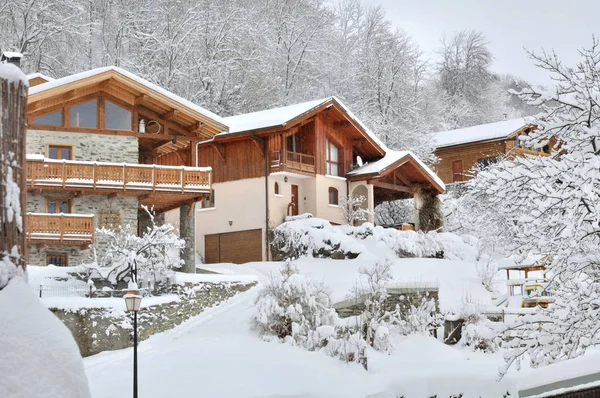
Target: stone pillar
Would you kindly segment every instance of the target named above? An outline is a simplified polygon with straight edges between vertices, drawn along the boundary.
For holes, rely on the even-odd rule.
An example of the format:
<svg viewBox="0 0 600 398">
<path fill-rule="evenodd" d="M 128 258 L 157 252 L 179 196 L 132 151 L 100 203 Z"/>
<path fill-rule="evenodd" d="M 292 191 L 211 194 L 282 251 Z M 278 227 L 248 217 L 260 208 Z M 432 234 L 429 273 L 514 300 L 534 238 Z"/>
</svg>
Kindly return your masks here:
<svg viewBox="0 0 600 398">
<path fill-rule="evenodd" d="M 429 191 L 418 188 L 417 189 L 414 194 L 414 200 L 416 215 L 415 220 L 416 226 L 415 230 L 421 230 L 425 232 L 432 231 L 441 231 L 444 224 L 444 216 L 441 207 L 441 202 L 437 193 L 438 192 Z"/>
<path fill-rule="evenodd" d="M 185 240 L 185 246 L 181 251 L 181 258 L 184 262 L 181 271 L 188 273 L 196 273 L 195 258 L 195 230 L 193 204 L 187 204 L 180 207 L 180 238 Z"/>
</svg>

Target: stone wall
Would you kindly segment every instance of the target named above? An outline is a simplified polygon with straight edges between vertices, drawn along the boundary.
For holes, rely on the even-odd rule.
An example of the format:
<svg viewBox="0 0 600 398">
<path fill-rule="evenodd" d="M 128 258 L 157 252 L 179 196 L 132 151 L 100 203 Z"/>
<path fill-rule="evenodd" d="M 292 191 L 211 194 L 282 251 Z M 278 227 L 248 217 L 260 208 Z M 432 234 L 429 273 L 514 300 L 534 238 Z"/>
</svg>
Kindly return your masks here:
<svg viewBox="0 0 600 398">
<path fill-rule="evenodd" d="M 137 164 L 139 160 L 139 153 L 138 140 L 136 137 L 122 136 L 108 136 L 100 134 L 93 134 L 29 129 L 27 132 L 26 143 L 27 154 L 36 154 L 48 156 L 48 145 L 52 144 L 61 145 L 73 145 L 73 159 L 80 161 L 91 161 L 121 163 L 133 163 Z"/>
<path fill-rule="evenodd" d="M 133 233 L 137 233 L 138 211 L 138 201 L 137 197 L 118 197 L 111 199 L 103 195 L 73 197 L 73 195 L 49 194 L 37 194 L 27 193 L 27 212 L 44 213 L 47 211 L 46 206 L 46 200 L 50 198 L 72 199 L 72 213 L 77 214 L 95 214 L 95 229 L 100 228 L 100 217 L 102 209 L 120 210 L 121 218 L 123 225 L 131 225 Z M 37 265 L 46 265 L 46 257 L 47 253 L 68 253 L 68 265 L 79 265 L 90 261 L 90 250 L 74 246 L 55 246 L 49 245 L 41 248 L 36 245 L 28 245 L 27 260 L 28 264 Z M 107 245 L 106 239 L 95 232 L 95 246 L 97 250 L 97 254 L 101 258 Z"/>
<path fill-rule="evenodd" d="M 388 289 L 388 296 L 384 303 L 384 309 L 388 311 L 394 311 L 397 305 L 399 306 L 402 314 L 406 313 L 412 306 L 418 307 L 423 298 L 433 299 L 436 305 L 436 310 L 439 310 L 439 292 L 438 288 L 432 287 L 408 287 L 404 288 L 392 288 Z M 334 304 L 334 308 L 341 318 L 361 315 L 364 310 L 364 303 L 359 300 L 348 300 Z"/>
<path fill-rule="evenodd" d="M 175 291 L 180 297 L 179 301 L 143 308 L 138 315 L 138 341 L 142 341 L 153 335 L 173 328 L 188 319 L 199 314 L 207 308 L 215 305 L 251 288 L 255 284 L 236 284 L 222 283 L 218 284 L 207 283 L 199 285 L 186 284 L 182 285 L 175 285 Z M 96 354 L 103 351 L 122 349 L 132 346 L 132 320 L 131 315 L 123 311 L 106 308 L 90 308 L 71 311 L 59 309 L 50 309 L 71 331 L 84 357 Z"/>
</svg>

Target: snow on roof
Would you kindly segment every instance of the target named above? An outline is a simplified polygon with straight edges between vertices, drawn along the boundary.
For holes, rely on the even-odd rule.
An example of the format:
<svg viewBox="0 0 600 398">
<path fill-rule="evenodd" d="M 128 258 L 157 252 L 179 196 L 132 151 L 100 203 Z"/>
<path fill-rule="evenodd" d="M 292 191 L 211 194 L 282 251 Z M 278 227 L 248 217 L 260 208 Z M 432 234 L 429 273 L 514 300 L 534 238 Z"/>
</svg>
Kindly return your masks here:
<svg viewBox="0 0 600 398">
<path fill-rule="evenodd" d="M 138 76 L 121 68 L 114 66 L 98 68 L 83 72 L 61 78 L 38 85 L 29 89 L 29 96 L 58 87 L 110 71 L 113 71 L 139 83 L 145 86 L 149 89 L 157 92 L 179 103 L 184 106 L 209 118 L 223 125 L 227 125 L 223 118 L 165 89 Z"/>
<path fill-rule="evenodd" d="M 53 78 L 43 74 L 39 72 L 36 72 L 34 73 L 29 74 L 25 77 L 29 80 L 36 78 L 40 78 L 45 80 L 48 82 L 56 80 L 56 79 Z"/>
<path fill-rule="evenodd" d="M 22 58 L 23 56 L 23 54 L 18 52 L 9 51 L 5 51 L 1 54 L 6 58 Z"/>
<path fill-rule="evenodd" d="M 0 79 L 7 80 L 10 82 L 18 81 L 22 81 L 23 83 L 28 84 L 28 81 L 25 75 L 20 68 L 10 63 L 6 64 L 0 64 Z"/>
<path fill-rule="evenodd" d="M 485 124 L 459 129 L 434 133 L 432 134 L 437 148 L 445 147 L 467 143 L 499 139 L 506 138 L 519 129 L 533 122 L 533 118 L 527 117 Z"/>
<path fill-rule="evenodd" d="M 417 162 L 419 165 L 431 179 L 443 189 L 445 189 L 445 185 L 435 172 L 422 162 L 415 154 L 410 151 L 397 151 L 389 149 L 384 146 L 384 150 L 386 151 L 386 155 L 382 158 L 374 162 L 366 164 L 347 173 L 350 176 L 356 176 L 381 173 L 382 171 L 404 158 L 410 158 Z"/>
<path fill-rule="evenodd" d="M 288 122 L 306 113 L 330 100 L 332 97 L 321 99 L 282 107 L 270 109 L 234 116 L 228 117 L 224 119 L 226 123 L 230 128 L 230 133 L 234 133 L 284 125 Z"/>
</svg>

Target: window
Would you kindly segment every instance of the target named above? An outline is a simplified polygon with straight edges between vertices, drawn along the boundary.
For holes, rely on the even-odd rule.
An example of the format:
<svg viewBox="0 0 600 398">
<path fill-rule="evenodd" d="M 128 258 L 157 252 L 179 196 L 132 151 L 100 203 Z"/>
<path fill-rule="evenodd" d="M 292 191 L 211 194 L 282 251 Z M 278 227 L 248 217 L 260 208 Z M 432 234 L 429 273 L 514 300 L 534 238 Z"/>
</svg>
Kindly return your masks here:
<svg viewBox="0 0 600 398">
<path fill-rule="evenodd" d="M 37 125 L 60 126 L 62 126 L 62 110 L 60 110 L 55 112 L 34 118 L 34 124 Z"/>
<path fill-rule="evenodd" d="M 48 150 L 48 158 L 52 159 L 67 160 L 72 160 L 73 150 L 72 146 L 53 145 L 49 145 Z"/>
<path fill-rule="evenodd" d="M 329 204 L 332 205 L 337 205 L 339 204 L 338 197 L 338 191 L 336 188 L 330 187 L 329 190 Z"/>
<path fill-rule="evenodd" d="M 478 160 L 478 168 L 481 170 L 483 170 L 494 164 L 498 163 L 498 158 L 493 157 L 490 157 L 486 158 L 482 158 Z"/>
<path fill-rule="evenodd" d="M 73 127 L 96 128 L 98 127 L 98 103 L 96 99 L 90 101 L 70 107 L 70 126 Z"/>
<path fill-rule="evenodd" d="M 70 199 L 47 199 L 47 213 L 53 214 L 64 213 L 71 213 L 72 204 Z"/>
<path fill-rule="evenodd" d="M 337 146 L 336 146 L 327 139 L 326 142 L 326 157 L 327 169 L 326 171 L 328 175 L 339 176 L 341 169 L 340 171 L 339 151 Z"/>
<path fill-rule="evenodd" d="M 121 210 L 103 209 L 101 211 L 100 224 L 100 228 L 105 228 L 111 230 L 119 230 L 122 225 L 122 221 L 120 211 Z"/>
<path fill-rule="evenodd" d="M 279 185 L 278 182 L 275 182 L 274 187 L 274 193 L 275 195 L 279 195 L 280 193 L 279 189 Z"/>
<path fill-rule="evenodd" d="M 48 253 L 46 256 L 46 265 L 52 265 L 59 266 L 63 267 L 68 265 L 68 257 L 66 253 Z"/>
<path fill-rule="evenodd" d="M 297 136 L 298 135 L 294 134 L 287 137 L 287 151 L 292 152 L 298 152 L 297 147 Z"/>
<path fill-rule="evenodd" d="M 130 111 L 115 104 L 107 100 L 105 102 L 105 129 L 122 130 L 132 130 L 132 119 Z"/>
</svg>

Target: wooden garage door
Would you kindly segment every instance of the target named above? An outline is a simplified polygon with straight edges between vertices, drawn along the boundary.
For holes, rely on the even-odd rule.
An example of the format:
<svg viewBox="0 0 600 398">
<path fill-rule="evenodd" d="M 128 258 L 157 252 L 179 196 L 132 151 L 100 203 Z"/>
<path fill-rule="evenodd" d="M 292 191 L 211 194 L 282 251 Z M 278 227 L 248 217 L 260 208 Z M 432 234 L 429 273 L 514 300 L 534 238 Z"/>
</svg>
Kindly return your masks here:
<svg viewBox="0 0 600 398">
<path fill-rule="evenodd" d="M 262 231 L 258 229 L 256 230 L 251 230 L 228 233 L 208 235 L 205 236 L 205 261 L 207 264 L 228 262 L 237 264 L 254 261 L 262 261 Z"/>
</svg>

